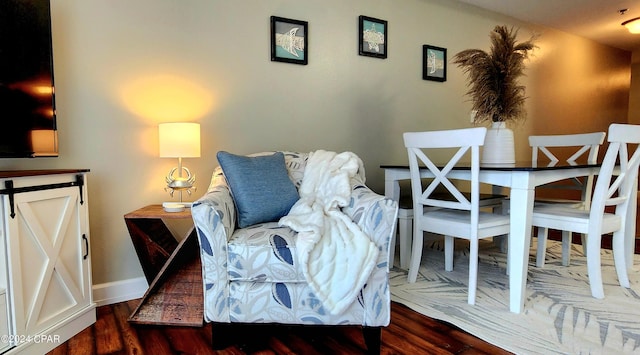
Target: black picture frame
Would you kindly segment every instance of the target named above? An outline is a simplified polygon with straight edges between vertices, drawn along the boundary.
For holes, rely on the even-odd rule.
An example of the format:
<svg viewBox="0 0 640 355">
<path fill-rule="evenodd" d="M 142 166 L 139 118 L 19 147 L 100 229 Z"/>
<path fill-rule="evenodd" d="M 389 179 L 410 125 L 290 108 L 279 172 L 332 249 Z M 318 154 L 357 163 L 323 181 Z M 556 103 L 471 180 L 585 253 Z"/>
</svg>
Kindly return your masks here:
<svg viewBox="0 0 640 355">
<path fill-rule="evenodd" d="M 271 36 L 271 61 L 283 62 L 288 63 L 304 65 L 308 65 L 308 22 L 304 21 L 274 16 L 271 16 L 270 20 Z"/>
<path fill-rule="evenodd" d="M 387 59 L 388 49 L 388 21 L 360 15 L 359 18 L 359 28 L 358 32 L 359 46 L 359 55 L 373 57 L 383 59 Z"/>
<path fill-rule="evenodd" d="M 423 79 L 432 81 L 443 82 L 447 80 L 447 49 L 445 48 L 429 45 L 423 45 Z"/>
</svg>

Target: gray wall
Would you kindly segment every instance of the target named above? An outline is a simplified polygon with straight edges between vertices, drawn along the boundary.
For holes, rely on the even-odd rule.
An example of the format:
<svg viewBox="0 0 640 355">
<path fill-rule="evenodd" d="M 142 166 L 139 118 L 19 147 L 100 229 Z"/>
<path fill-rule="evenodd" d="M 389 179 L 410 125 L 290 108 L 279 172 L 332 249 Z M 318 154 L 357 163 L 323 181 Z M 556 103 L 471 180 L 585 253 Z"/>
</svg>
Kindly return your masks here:
<svg viewBox="0 0 640 355">
<path fill-rule="evenodd" d="M 164 190 L 164 177 L 177 161 L 158 158 L 157 123 L 191 120 L 202 124 L 202 157 L 183 160 L 198 176 L 196 197 L 205 192 L 218 149 L 241 153 L 280 149 L 307 151 L 318 149 L 355 152 L 364 160 L 370 185 L 382 193 L 383 179 L 379 164 L 406 160 L 400 134 L 406 131 L 468 127 L 470 106 L 465 97 L 465 79 L 458 67 L 448 66 L 448 80 L 442 84 L 421 79 L 422 44 L 446 47 L 450 56 L 465 48 L 488 48 L 488 34 L 496 24 L 517 25 L 524 40 L 534 31 L 541 33 L 539 48 L 527 71 L 529 119 L 515 127 L 518 157 L 529 157 L 526 138 L 531 133 L 557 133 L 605 130 L 610 122 L 626 122 L 629 108 L 630 54 L 552 29 L 537 27 L 449 0 L 242 0 L 234 1 L 212 0 L 55 0 L 53 4 L 54 55 L 60 146 L 60 158 L 0 160 L 0 169 L 37 168 L 90 168 L 89 190 L 94 284 L 103 284 L 138 278 L 143 276 L 123 220 L 123 214 L 148 204 L 171 200 Z M 270 62 L 269 17 L 273 15 L 309 21 L 309 65 L 305 66 Z M 389 21 L 389 55 L 385 61 L 357 54 L 357 19 L 361 14 Z"/>
</svg>

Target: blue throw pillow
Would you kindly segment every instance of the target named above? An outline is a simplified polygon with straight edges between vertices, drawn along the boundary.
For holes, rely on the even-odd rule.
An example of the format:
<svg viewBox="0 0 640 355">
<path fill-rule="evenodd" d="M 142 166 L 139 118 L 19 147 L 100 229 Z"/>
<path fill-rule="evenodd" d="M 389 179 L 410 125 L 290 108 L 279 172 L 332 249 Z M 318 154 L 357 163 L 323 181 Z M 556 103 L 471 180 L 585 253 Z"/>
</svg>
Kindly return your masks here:
<svg viewBox="0 0 640 355">
<path fill-rule="evenodd" d="M 272 155 L 258 156 L 251 157 L 232 154 L 224 151 L 217 152 L 217 157 L 231 191 L 237 211 L 239 228 L 244 228 L 259 223 L 275 221 L 286 215 L 299 198 L 298 191 L 288 175 L 283 152 L 278 152 Z"/>
</svg>

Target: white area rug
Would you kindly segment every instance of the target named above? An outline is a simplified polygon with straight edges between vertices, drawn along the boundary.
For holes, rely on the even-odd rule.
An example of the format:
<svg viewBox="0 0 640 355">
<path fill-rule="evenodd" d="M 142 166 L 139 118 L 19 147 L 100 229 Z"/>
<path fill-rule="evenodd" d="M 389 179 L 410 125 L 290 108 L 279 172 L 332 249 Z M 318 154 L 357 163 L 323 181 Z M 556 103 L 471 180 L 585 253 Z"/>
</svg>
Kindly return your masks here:
<svg viewBox="0 0 640 355">
<path fill-rule="evenodd" d="M 517 354 L 623 354 L 640 353 L 640 266 L 640 258 L 636 255 L 634 270 L 629 273 L 631 289 L 619 287 L 610 250 L 602 250 L 602 258 L 605 299 L 598 300 L 591 297 L 586 270 L 586 260 L 579 245 L 573 245 L 571 267 L 561 266 L 561 244 L 550 240 L 548 244 L 547 261 L 544 268 L 535 268 L 535 237 L 531 249 L 524 313 L 514 314 L 508 311 L 508 276 L 506 272 L 506 254 L 500 253 L 490 240 L 480 242 L 480 255 L 476 306 L 467 305 L 468 269 L 468 241 L 456 242 L 456 255 L 454 261 L 454 272 L 444 272 L 444 255 L 441 241 L 426 241 L 417 282 L 413 284 L 406 283 L 406 271 L 394 267 L 390 274 L 392 300 L 403 304 L 422 314 L 451 323 L 484 340 Z"/>
</svg>

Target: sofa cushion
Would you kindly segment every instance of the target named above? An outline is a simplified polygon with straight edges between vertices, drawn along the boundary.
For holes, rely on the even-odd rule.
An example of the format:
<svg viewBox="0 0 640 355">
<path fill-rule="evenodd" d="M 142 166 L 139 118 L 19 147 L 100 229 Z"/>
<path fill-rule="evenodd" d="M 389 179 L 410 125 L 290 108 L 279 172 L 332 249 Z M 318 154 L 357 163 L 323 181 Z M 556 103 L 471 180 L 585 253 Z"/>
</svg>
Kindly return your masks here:
<svg viewBox="0 0 640 355">
<path fill-rule="evenodd" d="M 237 212 L 239 228 L 243 228 L 259 223 L 275 221 L 286 215 L 299 198 L 298 191 L 288 175 L 283 153 L 279 152 L 269 155 L 251 157 L 231 154 L 223 151 L 219 151 L 217 157 L 232 194 Z"/>
<path fill-rule="evenodd" d="M 278 226 L 278 222 L 270 222 L 236 230 L 230 239 L 227 245 L 228 259 L 227 268 L 229 280 L 234 281 L 283 282 L 306 282 L 299 265 L 295 248 L 295 237 L 297 233 L 289 228 Z"/>
</svg>

